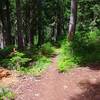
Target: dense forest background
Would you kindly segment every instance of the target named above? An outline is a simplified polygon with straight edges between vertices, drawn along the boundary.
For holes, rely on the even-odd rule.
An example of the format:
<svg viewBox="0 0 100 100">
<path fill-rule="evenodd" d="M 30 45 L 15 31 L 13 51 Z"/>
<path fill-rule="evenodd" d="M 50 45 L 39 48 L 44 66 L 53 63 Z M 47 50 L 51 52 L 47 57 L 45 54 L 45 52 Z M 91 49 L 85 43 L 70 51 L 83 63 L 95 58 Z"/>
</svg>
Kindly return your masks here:
<svg viewBox="0 0 100 100">
<path fill-rule="evenodd" d="M 9 60 L 12 63 L 17 63 L 14 65 L 19 66 L 20 62 L 21 64 L 25 64 L 26 62 L 30 62 L 30 58 L 32 61 L 36 60 L 36 57 L 32 57 L 32 55 L 37 55 L 37 51 L 39 56 L 42 50 L 42 54 L 47 54 L 52 51 L 53 46 L 59 47 L 60 49 L 60 46 L 63 50 L 61 54 L 62 57 L 59 59 L 62 59 L 60 63 L 60 65 L 66 66 L 69 62 L 65 62 L 68 56 L 70 60 L 69 53 L 70 55 L 69 51 L 72 52 L 70 53 L 76 57 L 71 57 L 71 60 L 74 59 L 74 61 L 80 63 L 80 59 L 83 63 L 84 60 L 88 61 L 92 59 L 93 63 L 95 61 L 100 61 L 100 1 L 98 0 L 82 0 L 76 1 L 78 0 L 71 0 L 74 1 L 72 2 L 77 1 L 77 11 L 76 34 L 72 36 L 73 38 L 72 40 L 68 42 L 67 37 L 69 33 L 68 28 L 69 28 L 71 11 L 71 1 L 69 0 L 0 0 L 0 49 L 1 47 L 0 53 L 0 57 L 2 66 L 8 64 Z M 12 54 L 11 56 L 11 51 L 12 53 L 17 52 L 16 56 Z M 21 51 L 25 53 L 21 53 L 21 52 Z M 12 64 L 8 65 L 11 66 Z M 6 64 L 4 63 L 7 62 Z"/>
<path fill-rule="evenodd" d="M 10 45 L 14 45 L 18 47 L 19 49 L 23 49 L 27 47 L 31 48 L 31 46 L 40 46 L 47 41 L 54 41 L 56 42 L 59 38 L 61 36 L 68 33 L 68 26 L 70 15 L 70 0 L 2 0 L 0 2 L 0 33 L 1 37 L 0 42 L 0 47 L 2 48 L 6 47 Z M 90 31 L 94 31 L 100 29 L 100 4 L 99 0 L 91 0 L 93 1 L 87 0 L 82 0 L 78 1 L 78 12 L 77 27 L 77 31 L 86 32 Z"/>
</svg>

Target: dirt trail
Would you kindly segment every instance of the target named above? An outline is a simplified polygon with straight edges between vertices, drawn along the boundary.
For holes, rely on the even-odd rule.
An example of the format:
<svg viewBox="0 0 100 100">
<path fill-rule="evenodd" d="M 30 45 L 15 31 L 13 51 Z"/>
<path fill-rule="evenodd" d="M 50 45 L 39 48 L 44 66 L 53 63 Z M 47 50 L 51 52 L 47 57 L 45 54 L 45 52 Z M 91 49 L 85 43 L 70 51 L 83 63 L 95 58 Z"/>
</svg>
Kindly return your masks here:
<svg viewBox="0 0 100 100">
<path fill-rule="evenodd" d="M 82 68 L 78 68 L 74 69 L 69 72 L 64 74 L 65 73 L 59 73 L 57 70 L 56 65 L 57 67 L 56 60 L 57 62 L 57 57 L 53 57 L 52 59 L 52 63 L 46 72 L 43 73 L 41 77 L 38 77 L 24 76 L 20 78 L 20 82 L 19 82 L 15 85 L 11 87 L 14 92 L 16 93 L 16 99 L 14 100 L 100 100 L 100 70 L 97 70 L 91 69 L 88 67 Z"/>
</svg>

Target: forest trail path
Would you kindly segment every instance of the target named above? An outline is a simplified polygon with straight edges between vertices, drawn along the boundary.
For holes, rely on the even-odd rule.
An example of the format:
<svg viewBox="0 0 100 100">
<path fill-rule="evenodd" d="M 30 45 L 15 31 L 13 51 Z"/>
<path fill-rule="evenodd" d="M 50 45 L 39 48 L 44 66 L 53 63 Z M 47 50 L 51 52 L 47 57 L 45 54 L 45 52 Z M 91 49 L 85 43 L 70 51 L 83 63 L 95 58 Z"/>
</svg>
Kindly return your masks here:
<svg viewBox="0 0 100 100">
<path fill-rule="evenodd" d="M 16 94 L 16 99 L 14 100 L 100 100 L 100 70 L 98 69 L 92 69 L 88 67 L 80 68 L 76 68 L 71 70 L 70 72 L 66 73 L 59 73 L 57 69 L 57 56 L 53 57 L 52 58 L 52 63 L 48 69 L 39 77 L 37 77 L 25 76 L 21 77 L 20 82 L 19 82 L 15 85 L 11 87 L 12 89 Z M 99 65 L 98 67 L 100 67 Z"/>
</svg>

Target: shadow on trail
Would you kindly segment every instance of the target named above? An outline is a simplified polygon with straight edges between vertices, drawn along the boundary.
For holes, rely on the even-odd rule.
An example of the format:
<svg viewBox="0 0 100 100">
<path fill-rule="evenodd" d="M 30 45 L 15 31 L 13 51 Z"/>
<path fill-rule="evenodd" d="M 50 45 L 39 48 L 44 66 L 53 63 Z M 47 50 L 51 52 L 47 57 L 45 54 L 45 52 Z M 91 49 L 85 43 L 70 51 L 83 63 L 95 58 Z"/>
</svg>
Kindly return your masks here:
<svg viewBox="0 0 100 100">
<path fill-rule="evenodd" d="M 70 98 L 70 100 L 100 100 L 100 82 L 95 83 L 95 84 L 90 83 L 86 82 L 88 83 L 82 83 L 80 84 L 83 91 L 81 94 L 75 95 L 75 96 Z"/>
<path fill-rule="evenodd" d="M 85 66 L 83 67 L 88 67 L 92 70 L 100 70 L 100 63 L 94 63 L 92 64 L 93 63 L 89 64 L 81 65 L 81 67 Z"/>
</svg>

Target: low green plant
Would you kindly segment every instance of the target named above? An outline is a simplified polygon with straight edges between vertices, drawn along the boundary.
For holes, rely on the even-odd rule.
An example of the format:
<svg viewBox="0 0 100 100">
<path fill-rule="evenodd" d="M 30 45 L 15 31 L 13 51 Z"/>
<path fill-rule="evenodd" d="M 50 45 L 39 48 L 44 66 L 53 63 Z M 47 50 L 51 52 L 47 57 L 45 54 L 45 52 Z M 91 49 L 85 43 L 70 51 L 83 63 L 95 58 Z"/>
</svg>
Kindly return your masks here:
<svg viewBox="0 0 100 100">
<path fill-rule="evenodd" d="M 32 59 L 27 58 L 24 53 L 18 52 L 18 51 L 14 53 L 7 58 L 2 60 L 1 62 L 3 66 L 6 66 L 11 69 L 16 69 L 20 68 L 20 67 L 25 65 L 25 64 L 31 60 Z"/>
<path fill-rule="evenodd" d="M 50 58 L 48 58 L 42 55 L 41 55 L 37 56 L 37 57 L 34 62 L 33 65 L 29 66 L 31 67 L 28 67 L 24 68 L 26 67 L 21 67 L 21 69 L 19 71 L 26 74 L 29 74 L 37 76 L 41 74 L 49 65 L 51 62 Z"/>
<path fill-rule="evenodd" d="M 76 66 L 75 62 L 74 61 L 74 60 L 71 49 L 70 48 L 70 43 L 65 40 L 67 39 L 64 39 L 61 43 L 62 45 L 60 49 L 61 49 L 60 52 L 59 56 L 58 57 L 58 68 L 60 72 L 63 72 L 68 70 Z"/>
<path fill-rule="evenodd" d="M 10 69 L 16 69 L 16 70 L 26 74 L 40 75 L 39 74 L 46 69 L 51 62 L 50 57 L 54 52 L 54 48 L 53 47 L 50 43 L 47 43 L 43 45 L 42 46 L 40 49 L 35 48 L 35 51 L 31 50 L 32 51 L 27 50 L 29 51 L 20 52 L 17 51 L 13 53 L 12 51 L 9 55 L 9 56 L 4 59 L 3 58 L 0 62 L 1 65 Z"/>
<path fill-rule="evenodd" d="M 54 52 L 54 48 L 51 43 L 48 42 L 48 43 L 43 44 L 40 50 L 40 51 L 43 55 L 48 56 L 52 55 Z"/>
<path fill-rule="evenodd" d="M 15 93 L 14 93 L 8 89 L 6 88 L 0 88 L 0 100 L 14 100 L 15 96 Z"/>
<path fill-rule="evenodd" d="M 13 65 L 15 68 L 19 68 L 24 65 L 31 60 L 32 59 L 30 59 L 26 57 L 25 57 L 24 53 L 17 52 L 15 53 L 14 54 L 10 60 Z"/>
</svg>

